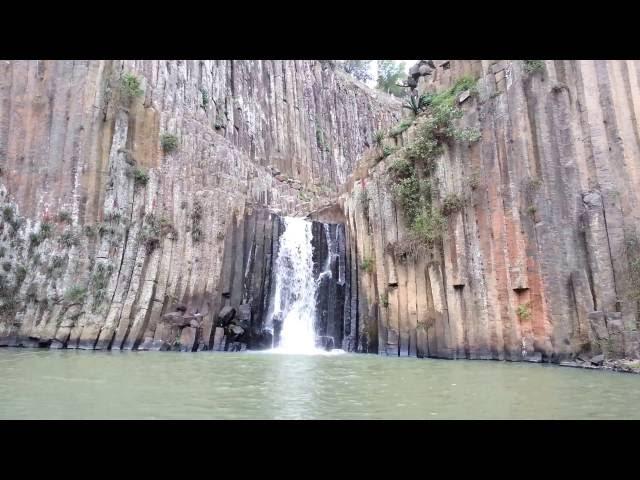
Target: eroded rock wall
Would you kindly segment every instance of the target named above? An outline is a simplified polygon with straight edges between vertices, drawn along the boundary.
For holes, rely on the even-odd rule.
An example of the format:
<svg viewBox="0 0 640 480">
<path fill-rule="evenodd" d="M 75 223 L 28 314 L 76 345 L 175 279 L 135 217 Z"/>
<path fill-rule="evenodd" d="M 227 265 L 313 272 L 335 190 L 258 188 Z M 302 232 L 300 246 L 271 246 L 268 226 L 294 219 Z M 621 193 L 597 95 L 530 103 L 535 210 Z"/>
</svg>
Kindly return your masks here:
<svg viewBox="0 0 640 480">
<path fill-rule="evenodd" d="M 375 93 L 349 80 L 326 63 L 309 61 L 1 61 L 0 66 L 0 202 L 2 208 L 0 242 L 0 345 L 93 349 L 140 348 L 191 350 L 213 345 L 216 321 L 224 293 L 240 296 L 239 289 L 223 292 L 224 252 L 242 228 L 269 223 L 251 216 L 254 210 L 264 209 L 299 216 L 329 203 L 332 193 L 355 164 L 360 153 L 373 143 L 374 132 L 398 119 L 399 101 Z M 127 72 L 139 77 L 144 94 L 128 104 L 120 92 L 121 76 Z M 178 141 L 176 150 L 163 149 L 160 138 L 165 134 L 175 135 Z M 246 255 L 228 260 L 247 265 Z M 242 248 L 256 249 L 256 243 L 245 242 Z"/>
<path fill-rule="evenodd" d="M 465 111 L 459 125 L 479 128 L 483 137 L 475 144 L 451 143 L 437 162 L 437 203 L 453 192 L 465 201 L 463 208 L 448 215 L 445 237 L 428 253 L 395 256 L 393 247 L 407 237 L 406 221 L 392 198 L 387 167 L 402 154 L 401 150 L 377 163 L 364 161 L 346 184 L 343 206 L 347 219 L 353 261 L 351 290 L 360 293 L 352 303 L 358 306 L 360 344 L 376 344 L 379 353 L 454 358 L 561 361 L 603 353 L 609 358 L 638 357 L 638 331 L 640 203 L 640 132 L 637 121 L 640 111 L 640 61 L 544 61 L 544 71 L 527 72 L 522 61 L 450 61 L 434 61 L 436 69 L 416 80 L 418 92 L 443 90 L 464 74 L 479 76 L 478 93 L 458 105 Z M 416 129 L 412 126 L 388 145 L 401 147 L 411 142 Z"/>
</svg>

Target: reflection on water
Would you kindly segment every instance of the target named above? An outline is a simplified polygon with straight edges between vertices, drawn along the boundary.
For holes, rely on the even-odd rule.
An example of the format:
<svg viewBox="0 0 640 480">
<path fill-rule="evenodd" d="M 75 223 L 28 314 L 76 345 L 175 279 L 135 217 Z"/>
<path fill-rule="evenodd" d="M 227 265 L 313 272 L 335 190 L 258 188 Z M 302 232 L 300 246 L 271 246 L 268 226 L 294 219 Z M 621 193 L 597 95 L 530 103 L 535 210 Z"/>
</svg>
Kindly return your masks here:
<svg viewBox="0 0 640 480">
<path fill-rule="evenodd" d="M 625 374 L 526 364 L 474 361 L 427 360 L 332 353 L 321 355 L 285 355 L 274 352 L 231 353 L 117 352 L 54 351 L 0 349 L 0 418 L 69 419 L 446 419 L 579 419 L 640 418 L 640 376 Z"/>
</svg>

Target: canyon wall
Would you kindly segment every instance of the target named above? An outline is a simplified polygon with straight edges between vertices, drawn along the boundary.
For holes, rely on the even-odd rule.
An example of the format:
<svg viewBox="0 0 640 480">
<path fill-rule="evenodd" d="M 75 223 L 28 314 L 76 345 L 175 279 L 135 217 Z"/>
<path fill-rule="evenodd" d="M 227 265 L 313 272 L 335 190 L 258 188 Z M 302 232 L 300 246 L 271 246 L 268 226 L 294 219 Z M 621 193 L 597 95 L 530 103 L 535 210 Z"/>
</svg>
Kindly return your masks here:
<svg viewBox="0 0 640 480">
<path fill-rule="evenodd" d="M 218 313 L 226 306 L 239 311 L 257 298 L 246 298 L 244 282 L 255 274 L 245 271 L 271 238 L 265 236 L 265 225 L 272 226 L 276 214 L 301 215 L 329 204 L 338 185 L 342 184 L 364 150 L 373 144 L 374 132 L 391 125 L 399 118 L 399 101 L 352 81 L 327 62 L 309 61 L 0 61 L 0 260 L 0 345 L 95 349 L 180 349 L 213 348 Z M 141 96 L 129 95 L 122 83 L 127 74 L 140 80 Z M 261 291 L 264 275 L 256 273 L 256 291 Z"/>
<path fill-rule="evenodd" d="M 476 92 L 463 92 L 455 101 L 464 114 L 456 126 L 477 128 L 482 136 L 477 142 L 446 141 L 433 173 L 435 209 L 454 196 L 459 208 L 448 209 L 443 237 L 427 248 L 409 247 L 410 228 L 394 194 L 389 169 L 415 143 L 424 115 L 403 114 L 413 125 L 377 144 L 377 133 L 396 126 L 403 112 L 400 101 L 373 91 L 337 71 L 331 62 L 307 61 L 0 61 L 0 346 L 37 346 L 55 348 L 184 350 L 259 347 L 271 342 L 262 329 L 272 288 L 272 265 L 282 227 L 280 215 L 304 215 L 332 226 L 313 225 L 317 260 L 337 248 L 330 258 L 331 281 L 320 285 L 318 304 L 321 333 L 346 350 L 393 355 L 562 362 L 580 357 L 638 358 L 638 301 L 640 297 L 640 130 L 640 61 L 545 61 L 534 69 L 522 61 L 448 61 L 416 64 L 408 83 L 418 94 L 443 91 L 465 74 L 478 79 Z M 126 73 L 140 79 L 142 95 L 128 99 L 121 88 Z"/>
<path fill-rule="evenodd" d="M 434 61 L 434 70 L 425 66 L 413 79 L 418 93 L 442 91 L 463 75 L 478 77 L 477 94 L 462 93 L 455 102 L 465 113 L 459 125 L 478 128 L 482 136 L 476 143 L 449 142 L 435 164 L 436 206 L 453 193 L 463 204 L 447 215 L 444 236 L 424 253 L 398 252 L 397 246 L 409 237 L 406 220 L 394 201 L 388 168 L 403 155 L 416 136 L 415 124 L 394 138 L 385 138 L 386 146 L 399 149 L 385 158 L 367 154 L 345 186 L 341 202 L 347 220 L 351 257 L 356 259 L 351 290 L 356 296 L 360 349 L 393 355 L 562 362 L 602 354 L 610 358 L 638 358 L 638 301 L 640 297 L 640 130 L 640 61 L 547 61 L 528 72 L 523 61 L 450 61 Z"/>
</svg>

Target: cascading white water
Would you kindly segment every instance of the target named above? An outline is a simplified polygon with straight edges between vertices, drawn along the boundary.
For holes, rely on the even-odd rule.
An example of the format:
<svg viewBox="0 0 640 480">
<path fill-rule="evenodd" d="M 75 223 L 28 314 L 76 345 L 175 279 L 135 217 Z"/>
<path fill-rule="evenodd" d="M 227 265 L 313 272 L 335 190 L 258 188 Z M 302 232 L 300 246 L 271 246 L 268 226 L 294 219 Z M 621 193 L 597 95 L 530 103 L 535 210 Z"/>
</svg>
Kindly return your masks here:
<svg viewBox="0 0 640 480">
<path fill-rule="evenodd" d="M 280 335 L 280 342 L 276 350 L 289 353 L 316 353 L 314 321 L 316 312 L 316 293 L 317 285 L 313 277 L 312 240 L 312 223 L 300 218 L 284 217 L 285 229 L 280 237 L 278 255 L 275 264 L 276 271 L 274 304 L 271 316 L 282 319 L 282 329 Z"/>
</svg>

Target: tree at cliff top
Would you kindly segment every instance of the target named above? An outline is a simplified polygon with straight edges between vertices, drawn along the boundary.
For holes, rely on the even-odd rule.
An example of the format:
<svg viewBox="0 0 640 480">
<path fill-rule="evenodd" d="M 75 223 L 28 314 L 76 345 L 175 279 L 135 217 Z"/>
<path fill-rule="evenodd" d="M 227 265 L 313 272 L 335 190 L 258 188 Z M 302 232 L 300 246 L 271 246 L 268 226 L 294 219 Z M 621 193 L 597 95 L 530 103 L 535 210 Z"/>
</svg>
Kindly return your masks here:
<svg viewBox="0 0 640 480">
<path fill-rule="evenodd" d="M 351 75 L 359 81 L 366 82 L 372 78 L 370 71 L 370 65 L 372 61 L 368 60 L 343 60 L 340 64 L 345 72 Z"/>
<path fill-rule="evenodd" d="M 406 65 L 404 62 L 398 63 L 392 60 L 377 60 L 377 66 L 378 70 L 377 85 L 378 89 L 398 97 L 403 97 L 407 95 L 407 88 L 402 85 L 400 80 L 406 75 Z"/>
</svg>

